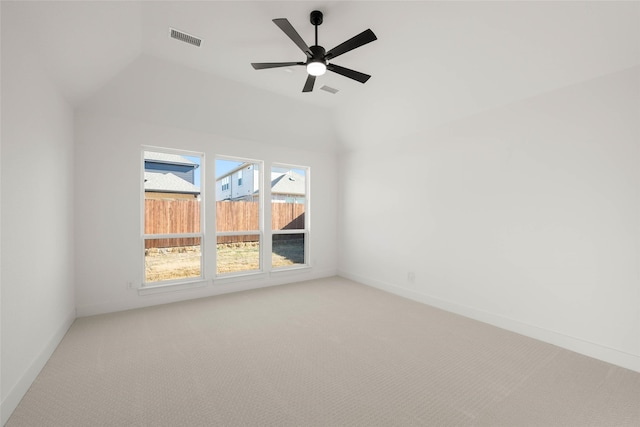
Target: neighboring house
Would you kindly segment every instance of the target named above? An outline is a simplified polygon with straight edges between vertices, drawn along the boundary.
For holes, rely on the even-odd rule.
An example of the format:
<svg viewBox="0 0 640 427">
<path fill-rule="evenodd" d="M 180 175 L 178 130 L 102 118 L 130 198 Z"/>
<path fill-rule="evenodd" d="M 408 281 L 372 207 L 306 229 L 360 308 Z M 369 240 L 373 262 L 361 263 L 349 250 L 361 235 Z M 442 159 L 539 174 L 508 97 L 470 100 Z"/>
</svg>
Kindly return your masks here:
<svg viewBox="0 0 640 427">
<path fill-rule="evenodd" d="M 306 186 L 305 177 L 293 171 L 289 171 L 283 174 L 277 174 L 275 178 L 272 173 L 271 189 L 272 202 L 291 203 L 305 203 Z"/>
<path fill-rule="evenodd" d="M 244 163 L 220 177 L 216 181 L 216 200 L 240 200 L 253 201 L 258 199 L 254 196 L 258 193 L 259 185 L 259 172 L 253 164 Z"/>
<path fill-rule="evenodd" d="M 185 198 L 189 199 L 198 197 L 201 191 L 194 185 L 177 176 L 172 173 L 144 172 L 144 178 L 145 198 L 167 198 L 168 196 L 174 198 Z"/>
<path fill-rule="evenodd" d="M 145 151 L 144 156 L 145 169 L 144 176 L 144 180 L 145 198 L 165 198 L 169 197 L 190 199 L 199 197 L 200 193 L 200 189 L 194 185 L 195 177 L 195 171 L 199 165 L 182 156 L 171 154 Z"/>
<path fill-rule="evenodd" d="M 233 200 L 258 201 L 260 196 L 259 185 L 259 171 L 254 168 L 254 165 L 244 163 L 237 168 L 218 178 L 216 182 L 216 200 Z M 271 173 L 271 194 L 273 202 L 290 203 L 305 203 L 306 188 L 305 177 L 291 170 L 283 173 Z"/>
</svg>

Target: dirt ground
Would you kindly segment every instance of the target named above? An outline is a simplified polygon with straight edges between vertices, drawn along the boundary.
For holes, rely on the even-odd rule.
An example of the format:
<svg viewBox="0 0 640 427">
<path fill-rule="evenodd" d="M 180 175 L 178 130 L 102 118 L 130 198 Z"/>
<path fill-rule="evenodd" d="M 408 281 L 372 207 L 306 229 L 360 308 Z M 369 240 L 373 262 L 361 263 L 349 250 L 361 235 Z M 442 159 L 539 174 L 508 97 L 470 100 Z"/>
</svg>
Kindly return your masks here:
<svg viewBox="0 0 640 427">
<path fill-rule="evenodd" d="M 199 246 L 190 246 L 188 247 L 147 249 L 145 255 L 145 262 L 146 282 L 150 282 L 198 277 L 200 276 L 200 270 L 201 254 Z M 259 245 L 250 243 L 234 243 L 232 244 L 220 244 L 217 248 L 217 274 L 245 271 L 259 270 Z M 304 256 L 303 245 L 296 243 L 279 242 L 272 257 L 272 264 L 275 268 L 304 263 Z"/>
</svg>

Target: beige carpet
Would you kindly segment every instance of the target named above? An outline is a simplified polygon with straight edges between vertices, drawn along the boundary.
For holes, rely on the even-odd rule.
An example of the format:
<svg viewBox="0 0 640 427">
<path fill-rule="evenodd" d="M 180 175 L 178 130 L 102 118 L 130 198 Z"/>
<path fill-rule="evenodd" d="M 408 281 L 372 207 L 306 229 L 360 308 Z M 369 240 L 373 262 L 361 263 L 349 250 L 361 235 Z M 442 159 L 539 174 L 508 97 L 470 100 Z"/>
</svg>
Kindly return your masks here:
<svg viewBox="0 0 640 427">
<path fill-rule="evenodd" d="M 339 278 L 331 278 L 123 312 L 77 319 L 8 422 L 7 426 L 515 426 L 640 426 L 640 374 Z"/>
</svg>

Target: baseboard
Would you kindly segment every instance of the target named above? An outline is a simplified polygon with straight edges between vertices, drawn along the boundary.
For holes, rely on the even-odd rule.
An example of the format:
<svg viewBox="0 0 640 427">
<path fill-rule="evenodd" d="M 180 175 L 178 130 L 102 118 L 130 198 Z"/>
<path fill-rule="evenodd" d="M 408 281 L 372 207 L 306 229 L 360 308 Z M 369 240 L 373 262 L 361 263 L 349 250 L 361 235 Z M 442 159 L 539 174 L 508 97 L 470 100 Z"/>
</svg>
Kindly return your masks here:
<svg viewBox="0 0 640 427">
<path fill-rule="evenodd" d="M 635 371 L 640 372 L 640 355 L 631 354 L 622 351 L 567 335 L 528 324 L 512 319 L 448 301 L 415 291 L 403 288 L 399 286 L 340 270 L 337 275 L 399 296 L 400 296 L 476 320 L 529 337 L 612 364 Z"/>
<path fill-rule="evenodd" d="M 309 269 L 296 269 L 287 271 L 283 270 L 263 275 L 238 277 L 223 283 L 213 283 L 209 279 L 206 286 L 180 290 L 172 292 L 139 296 L 137 292 L 133 292 L 125 299 L 114 301 L 108 301 L 103 303 L 77 306 L 77 317 L 84 317 L 146 307 L 182 301 L 262 288 L 267 287 L 334 276 L 338 273 L 336 269 L 322 269 L 313 268 Z"/>
<path fill-rule="evenodd" d="M 69 314 L 63 323 L 39 354 L 34 359 L 27 370 L 9 392 L 0 405 L 0 413 L 1 421 L 0 425 L 4 426 L 17 406 L 28 390 L 57 347 L 76 318 L 75 310 Z"/>
</svg>

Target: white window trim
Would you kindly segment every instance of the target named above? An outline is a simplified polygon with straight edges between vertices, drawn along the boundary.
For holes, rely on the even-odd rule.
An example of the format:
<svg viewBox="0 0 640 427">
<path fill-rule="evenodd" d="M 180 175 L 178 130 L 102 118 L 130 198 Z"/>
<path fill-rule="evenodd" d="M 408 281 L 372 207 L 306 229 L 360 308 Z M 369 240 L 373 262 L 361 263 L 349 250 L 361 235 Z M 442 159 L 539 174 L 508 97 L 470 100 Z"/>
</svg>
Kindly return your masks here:
<svg viewBox="0 0 640 427">
<path fill-rule="evenodd" d="M 206 153 L 202 152 L 144 145 L 141 149 L 140 210 L 140 218 L 142 266 L 142 275 L 141 286 L 137 288 L 139 296 L 200 288 L 212 285 L 225 286 L 254 281 L 291 275 L 307 274 L 312 271 L 311 257 L 311 194 L 310 190 L 311 178 L 311 167 L 298 165 L 246 158 L 239 156 L 231 156 L 215 154 L 208 165 L 214 172 L 208 175 L 216 177 L 215 163 L 217 159 L 256 164 L 259 169 L 257 179 L 260 190 L 259 195 L 259 230 L 217 232 L 215 210 L 207 217 L 205 211 L 208 203 L 205 199 L 207 180 L 205 175 Z M 201 202 L 200 233 L 190 233 L 150 235 L 144 233 L 144 151 L 153 151 L 200 157 L 201 178 L 200 182 Z M 145 283 L 144 241 L 154 238 L 199 238 L 201 245 L 201 276 L 182 279 Z M 289 230 L 271 230 L 271 205 L 272 199 L 270 179 L 272 168 L 300 169 L 305 171 L 305 229 Z M 259 251 L 260 269 L 217 274 L 217 248 L 217 236 L 232 236 L 234 235 L 258 235 L 260 240 Z M 272 263 L 273 251 L 272 245 L 273 235 L 304 234 L 304 264 L 296 264 L 275 268 Z M 212 183 L 213 193 L 206 196 L 216 201 L 216 178 Z M 230 176 L 226 179 L 231 182 L 234 178 Z"/>
<path fill-rule="evenodd" d="M 274 162 L 270 166 L 270 177 L 274 167 L 275 168 L 294 169 L 305 170 L 305 225 L 304 229 L 290 230 L 272 230 L 270 223 L 269 228 L 270 235 L 269 237 L 270 243 L 269 264 L 271 268 L 270 271 L 278 273 L 288 271 L 311 269 L 310 237 L 311 217 L 310 202 L 311 198 L 310 187 L 310 167 L 306 166 Z M 304 263 L 281 267 L 273 267 L 272 262 L 272 255 L 273 249 L 271 243 L 273 239 L 273 235 L 283 235 L 285 234 L 304 234 Z M 271 210 L 271 188 L 269 185 L 269 207 Z"/>
<path fill-rule="evenodd" d="M 142 145 L 140 153 L 141 158 L 140 179 L 140 235 L 141 249 L 140 251 L 142 259 L 141 266 L 141 285 L 138 289 L 139 295 L 146 295 L 163 292 L 206 286 L 206 274 L 207 268 L 205 260 L 205 253 L 206 249 L 205 240 L 205 227 L 206 207 L 205 198 L 206 183 L 205 166 L 206 154 L 201 152 L 146 145 Z M 200 158 L 200 233 L 183 233 L 155 235 L 144 233 L 145 227 L 145 195 L 144 184 L 145 162 L 144 151 L 152 151 Z M 201 259 L 200 276 L 180 279 L 150 282 L 145 281 L 146 274 L 145 257 L 145 241 L 149 239 L 176 238 L 190 238 L 188 237 L 199 238 L 200 242 Z"/>
<path fill-rule="evenodd" d="M 234 281 L 241 278 L 251 278 L 260 276 L 265 274 L 267 268 L 264 261 L 265 230 L 264 211 L 264 202 L 259 202 L 259 216 L 258 223 L 261 230 L 217 232 L 217 214 L 215 219 L 213 228 L 214 232 L 215 253 L 213 266 L 214 276 L 213 283 L 222 283 L 230 281 Z M 217 236 L 233 236 L 236 235 L 259 235 L 259 269 L 225 273 L 218 273 L 217 240 Z M 264 160 L 252 159 L 239 156 L 216 155 L 213 162 L 220 160 L 247 163 L 251 166 L 257 165 L 259 174 L 258 182 L 260 199 L 263 199 L 265 185 L 265 164 Z M 214 170 L 214 178 L 217 182 L 218 171 Z M 229 177 L 231 183 L 233 180 L 233 173 Z M 229 195 L 233 199 L 233 192 Z M 214 203 L 219 202 L 216 199 Z"/>
</svg>

